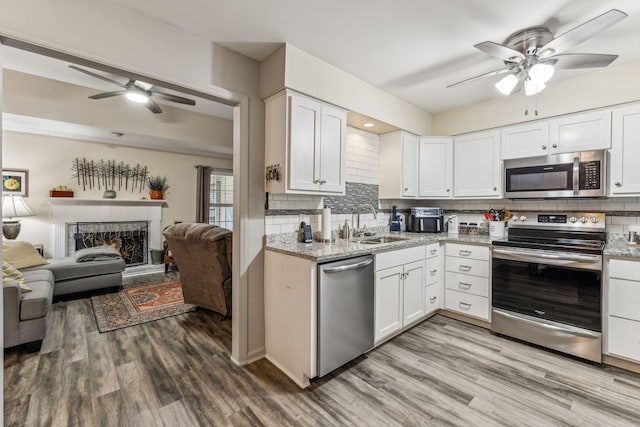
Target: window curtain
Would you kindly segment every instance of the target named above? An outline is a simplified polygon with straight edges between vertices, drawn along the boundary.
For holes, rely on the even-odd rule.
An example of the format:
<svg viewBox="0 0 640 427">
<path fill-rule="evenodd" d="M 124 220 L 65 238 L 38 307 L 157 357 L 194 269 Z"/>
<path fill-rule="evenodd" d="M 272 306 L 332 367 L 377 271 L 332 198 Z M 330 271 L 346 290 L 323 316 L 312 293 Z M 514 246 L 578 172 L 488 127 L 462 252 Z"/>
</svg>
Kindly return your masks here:
<svg viewBox="0 0 640 427">
<path fill-rule="evenodd" d="M 197 178 L 196 211 L 195 222 L 209 223 L 210 192 L 210 182 L 211 168 L 207 166 L 197 165 L 196 167 L 197 173 L 196 180 Z"/>
</svg>

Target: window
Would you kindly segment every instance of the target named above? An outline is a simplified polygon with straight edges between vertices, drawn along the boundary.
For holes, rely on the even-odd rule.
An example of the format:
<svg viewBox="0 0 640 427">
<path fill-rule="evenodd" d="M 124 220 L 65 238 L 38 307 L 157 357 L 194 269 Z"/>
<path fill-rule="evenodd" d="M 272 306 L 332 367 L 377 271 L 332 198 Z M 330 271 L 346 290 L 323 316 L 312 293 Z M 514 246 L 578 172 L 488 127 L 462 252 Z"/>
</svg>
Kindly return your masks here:
<svg viewBox="0 0 640 427">
<path fill-rule="evenodd" d="M 209 211 L 209 223 L 231 230 L 233 230 L 233 178 L 232 174 L 219 171 L 213 171 L 210 176 Z"/>
</svg>

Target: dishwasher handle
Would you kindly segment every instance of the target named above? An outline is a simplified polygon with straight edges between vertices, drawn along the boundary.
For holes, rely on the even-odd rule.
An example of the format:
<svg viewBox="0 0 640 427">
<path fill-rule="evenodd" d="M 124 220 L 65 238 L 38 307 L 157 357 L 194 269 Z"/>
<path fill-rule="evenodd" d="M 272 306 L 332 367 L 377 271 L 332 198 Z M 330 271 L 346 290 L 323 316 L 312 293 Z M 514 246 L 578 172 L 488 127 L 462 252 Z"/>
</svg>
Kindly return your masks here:
<svg viewBox="0 0 640 427">
<path fill-rule="evenodd" d="M 326 273 L 334 273 L 341 272 L 358 269 L 363 268 L 367 266 L 373 262 L 373 258 L 369 258 L 369 259 L 359 262 L 353 264 L 349 264 L 335 267 L 324 268 L 323 271 Z"/>
</svg>

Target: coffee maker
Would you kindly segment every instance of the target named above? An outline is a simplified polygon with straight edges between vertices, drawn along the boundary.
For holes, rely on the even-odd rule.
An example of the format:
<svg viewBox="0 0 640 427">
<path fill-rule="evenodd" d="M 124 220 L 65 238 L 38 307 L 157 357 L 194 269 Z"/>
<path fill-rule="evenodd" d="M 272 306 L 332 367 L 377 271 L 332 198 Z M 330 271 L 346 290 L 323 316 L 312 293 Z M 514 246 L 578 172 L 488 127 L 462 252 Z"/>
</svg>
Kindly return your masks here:
<svg viewBox="0 0 640 427">
<path fill-rule="evenodd" d="M 444 232 L 444 225 L 443 210 L 440 208 L 417 207 L 411 209 L 407 226 L 407 231 L 413 232 L 430 233 L 437 233 Z"/>
</svg>

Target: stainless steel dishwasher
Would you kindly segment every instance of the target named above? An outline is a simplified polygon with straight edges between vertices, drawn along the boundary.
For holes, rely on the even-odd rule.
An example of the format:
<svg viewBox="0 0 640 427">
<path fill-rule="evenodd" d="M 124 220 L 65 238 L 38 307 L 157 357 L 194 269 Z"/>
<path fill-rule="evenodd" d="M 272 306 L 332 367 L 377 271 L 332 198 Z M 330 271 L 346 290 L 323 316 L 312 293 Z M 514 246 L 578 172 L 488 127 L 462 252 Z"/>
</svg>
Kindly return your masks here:
<svg viewBox="0 0 640 427">
<path fill-rule="evenodd" d="M 371 349 L 374 344 L 374 271 L 373 256 L 369 255 L 319 265 L 318 276 L 318 376 L 323 376 Z"/>
</svg>

